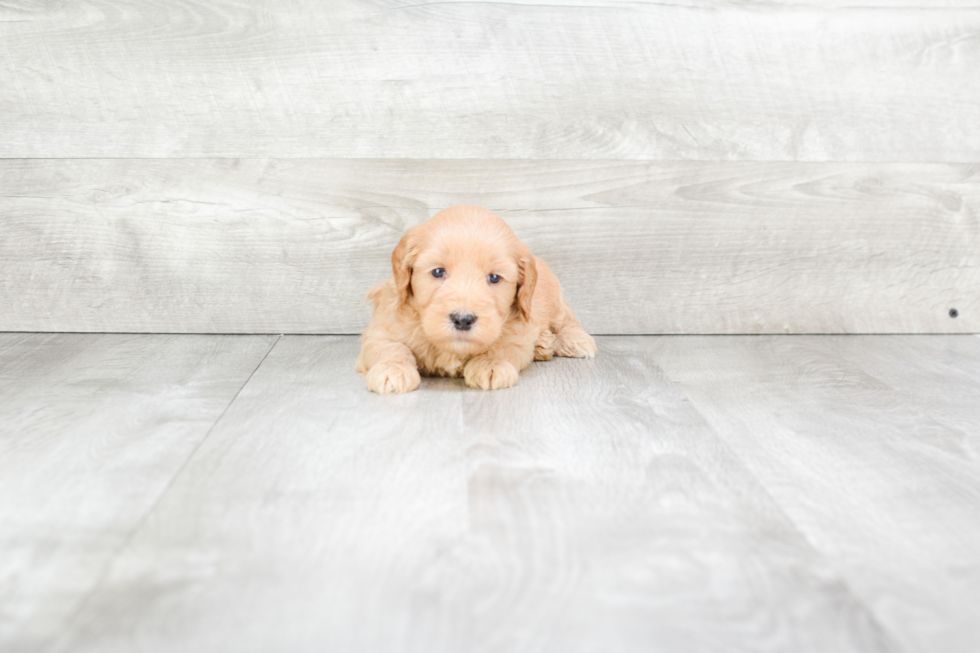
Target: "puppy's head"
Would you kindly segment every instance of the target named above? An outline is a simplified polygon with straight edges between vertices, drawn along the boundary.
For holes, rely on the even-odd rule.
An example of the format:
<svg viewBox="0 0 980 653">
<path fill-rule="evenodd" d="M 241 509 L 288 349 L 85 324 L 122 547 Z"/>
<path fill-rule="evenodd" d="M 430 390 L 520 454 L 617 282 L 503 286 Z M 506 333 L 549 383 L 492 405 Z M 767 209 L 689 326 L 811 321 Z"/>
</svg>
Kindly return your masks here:
<svg viewBox="0 0 980 653">
<path fill-rule="evenodd" d="M 530 251 L 499 216 L 486 209 L 469 204 L 444 209 L 426 222 L 408 230 L 394 251 L 392 257 L 393 276 L 402 302 L 412 302 L 420 316 L 422 328 L 428 341 L 438 348 L 463 356 L 484 352 L 499 338 L 507 321 L 513 319 L 530 319 L 532 298 L 536 281 L 536 271 Z"/>
</svg>

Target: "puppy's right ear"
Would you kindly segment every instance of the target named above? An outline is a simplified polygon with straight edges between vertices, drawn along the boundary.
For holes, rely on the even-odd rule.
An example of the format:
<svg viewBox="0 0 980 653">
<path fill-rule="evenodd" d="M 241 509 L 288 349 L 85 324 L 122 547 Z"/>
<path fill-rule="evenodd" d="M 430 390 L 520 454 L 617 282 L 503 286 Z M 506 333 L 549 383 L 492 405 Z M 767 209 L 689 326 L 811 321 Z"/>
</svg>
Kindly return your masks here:
<svg viewBox="0 0 980 653">
<path fill-rule="evenodd" d="M 408 229 L 392 253 L 391 261 L 394 281 L 399 297 L 399 301 L 402 305 L 407 301 L 411 291 L 410 285 L 414 263 L 418 252 L 417 226 Z"/>
</svg>

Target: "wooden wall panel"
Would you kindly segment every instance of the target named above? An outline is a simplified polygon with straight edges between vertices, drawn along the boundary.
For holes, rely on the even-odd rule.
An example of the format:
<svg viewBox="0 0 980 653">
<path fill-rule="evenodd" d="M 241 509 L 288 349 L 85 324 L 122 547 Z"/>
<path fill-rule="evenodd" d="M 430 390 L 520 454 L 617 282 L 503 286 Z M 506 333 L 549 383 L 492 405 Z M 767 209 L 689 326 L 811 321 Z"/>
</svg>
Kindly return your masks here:
<svg viewBox="0 0 980 653">
<path fill-rule="evenodd" d="M 449 2 L 429 3 L 301 0 L 253 3 L 187 1 L 162 4 L 145 0 L 94 0 L 80 3 L 4 2 L 0 16 L 0 157 L 238 157 L 465 158 L 796 161 L 970 162 L 980 160 L 980 9 L 975 2 L 910 3 L 905 1 L 780 3 L 731 2 L 623 3 L 609 1 L 544 4 Z"/>
<path fill-rule="evenodd" d="M 3 191 L 0 200 L 0 330 L 180 332 L 357 333 L 370 317 L 363 298 L 368 286 L 387 277 L 390 252 L 405 228 L 452 204 L 471 201 L 497 210 L 558 273 L 586 328 L 595 333 L 723 333 L 980 332 L 980 165 L 923 164 L 626 162 L 618 161 L 160 160 L 103 160 L 0 160 Z"/>
</svg>

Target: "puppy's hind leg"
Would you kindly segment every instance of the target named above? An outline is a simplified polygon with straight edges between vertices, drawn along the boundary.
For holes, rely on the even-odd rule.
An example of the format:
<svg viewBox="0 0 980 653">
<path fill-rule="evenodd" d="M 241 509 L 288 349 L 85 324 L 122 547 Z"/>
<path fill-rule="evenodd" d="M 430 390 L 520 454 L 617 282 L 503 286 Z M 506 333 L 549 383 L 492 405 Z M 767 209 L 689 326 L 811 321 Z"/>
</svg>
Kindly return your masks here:
<svg viewBox="0 0 980 653">
<path fill-rule="evenodd" d="M 555 335 L 554 354 L 561 357 L 586 358 L 591 358 L 595 357 L 597 349 L 594 339 L 582 329 L 574 312 L 565 300 L 559 289 L 556 301 L 555 312 L 551 319 L 550 326 Z"/>
<path fill-rule="evenodd" d="M 554 352 L 556 356 L 580 358 L 592 358 L 596 356 L 597 348 L 594 339 L 577 324 L 566 323 L 556 334 L 557 341 Z"/>
<path fill-rule="evenodd" d="M 535 344 L 534 353 L 534 360 L 539 361 L 548 361 L 554 356 L 557 339 L 554 333 L 549 329 L 544 328 L 541 332 Z"/>
</svg>

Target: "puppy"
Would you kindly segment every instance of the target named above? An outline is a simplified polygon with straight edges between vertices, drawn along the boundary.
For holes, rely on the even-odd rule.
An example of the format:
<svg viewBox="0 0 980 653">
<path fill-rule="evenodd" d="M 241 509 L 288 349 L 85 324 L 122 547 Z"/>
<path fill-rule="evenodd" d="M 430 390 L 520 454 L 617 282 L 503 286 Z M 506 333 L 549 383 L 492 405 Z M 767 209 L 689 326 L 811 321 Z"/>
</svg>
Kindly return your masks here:
<svg viewBox="0 0 980 653">
<path fill-rule="evenodd" d="M 441 210 L 427 222 L 408 229 L 391 256 L 393 276 L 367 293 L 373 304 L 373 318 L 361 337 L 362 347 L 355 369 L 365 375 L 369 389 L 380 394 L 405 393 L 419 388 L 420 375 L 462 377 L 469 387 L 498 390 L 516 385 L 519 372 L 534 360 L 547 360 L 554 356 L 593 358 L 597 348 L 593 339 L 581 328 L 574 313 L 563 299 L 558 279 L 541 259 L 535 258 L 504 221 L 490 210 L 472 205 L 460 205 Z"/>
</svg>

